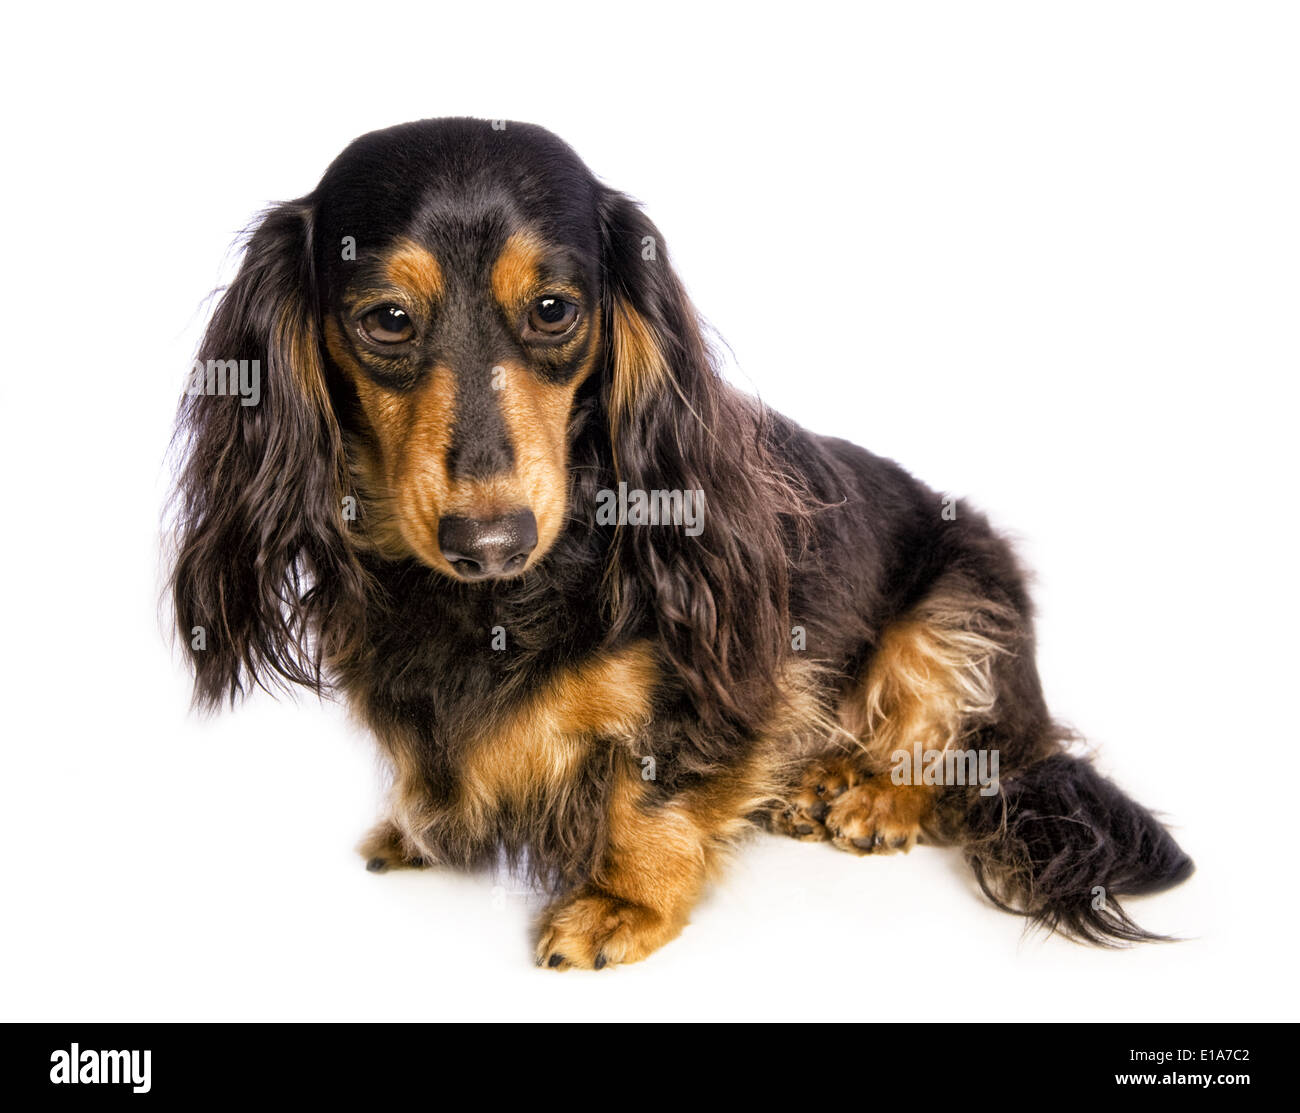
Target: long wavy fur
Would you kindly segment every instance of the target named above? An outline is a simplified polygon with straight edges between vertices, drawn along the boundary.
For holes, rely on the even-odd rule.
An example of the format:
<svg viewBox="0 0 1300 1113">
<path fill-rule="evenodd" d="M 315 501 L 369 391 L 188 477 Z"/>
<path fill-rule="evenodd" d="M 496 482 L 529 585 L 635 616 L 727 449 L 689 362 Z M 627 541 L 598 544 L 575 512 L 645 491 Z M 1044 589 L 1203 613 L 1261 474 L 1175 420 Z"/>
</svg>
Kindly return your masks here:
<svg viewBox="0 0 1300 1113">
<path fill-rule="evenodd" d="M 981 702 L 986 745 L 999 747 L 1006 763 L 1001 795 L 965 797 L 953 830 L 989 898 L 1043 925 L 1095 943 L 1148 939 L 1115 898 L 1177 883 L 1192 863 L 1151 815 L 1085 763 L 1062 753 L 1033 668 L 1030 609 L 1021 574 L 1007 546 L 974 511 L 940 523 L 938 496 L 896 466 L 842 441 L 816 437 L 732 389 L 722 378 L 657 229 L 628 197 L 598 183 L 567 147 L 541 129 L 513 124 L 498 136 L 481 121 L 425 121 L 364 137 L 338 158 L 315 193 L 265 213 L 201 343 L 198 360 L 257 360 L 262 373 L 260 405 L 203 393 L 182 400 L 175 444 L 182 461 L 173 505 L 177 549 L 171 585 L 178 627 L 194 671 L 196 702 L 208 708 L 236 700 L 254 687 L 344 688 L 356 696 L 381 741 L 401 737 L 432 807 L 454 797 L 464 741 L 483 718 L 576 663 L 643 639 L 671 674 L 645 747 L 662 772 L 650 789 L 661 802 L 700 778 L 738 767 L 754 738 L 792 698 L 792 674 L 819 678 L 820 715 L 862 673 L 883 631 L 946 584 L 960 583 L 973 606 L 947 620 L 954 654 L 982 606 L 1002 615 L 1003 649 L 972 658 L 997 703 Z M 598 371 L 578 389 L 570 416 L 567 524 L 542 563 L 520 579 L 483 584 L 456 583 L 411 559 L 385 560 L 368 540 L 366 513 L 383 509 L 361 497 L 361 521 L 344 522 L 344 499 L 357 493 L 348 453 L 356 400 L 322 351 L 328 280 L 320 243 L 341 229 L 316 227 L 331 204 L 355 222 L 381 201 L 394 228 L 421 208 L 423 188 L 454 173 L 559 213 L 598 260 L 603 350 Z M 605 835 L 600 800 L 609 773 L 593 767 L 584 783 L 536 811 L 503 815 L 496 836 L 510 854 L 527 852 L 539 877 L 577 883 Z M 621 482 L 632 488 L 706 492 L 708 529 L 697 539 L 677 530 L 596 526 L 596 494 Z M 498 622 L 509 624 L 513 653 L 490 668 L 463 652 L 468 638 Z M 473 865 L 493 848 L 453 831 L 441 849 L 449 860 Z M 795 659 L 789 643 L 793 623 L 806 628 L 812 652 Z"/>
<path fill-rule="evenodd" d="M 1118 898 L 1148 894 L 1178 884 L 1193 872 L 1193 863 L 1158 820 L 1086 761 L 1064 753 L 1052 755 L 1005 779 L 998 797 L 971 796 L 966 856 L 984 893 L 1000 908 L 1026 915 L 1033 924 L 1098 946 L 1167 939 L 1138 926 Z"/>
<path fill-rule="evenodd" d="M 173 500 L 178 536 L 171 591 L 181 637 L 190 645 L 197 703 L 208 707 L 234 700 L 251 686 L 295 684 L 321 691 L 323 654 L 359 638 L 365 578 L 341 522 L 345 486 L 342 442 L 321 371 L 310 261 L 311 207 L 301 200 L 268 211 L 250 238 L 237 276 L 222 298 L 200 346 L 198 361 L 256 359 L 262 372 L 260 405 L 246 407 L 231 395 L 187 394 L 182 401 L 176 436 L 184 463 Z M 198 628 L 203 629 L 202 649 L 192 647 Z"/>
</svg>

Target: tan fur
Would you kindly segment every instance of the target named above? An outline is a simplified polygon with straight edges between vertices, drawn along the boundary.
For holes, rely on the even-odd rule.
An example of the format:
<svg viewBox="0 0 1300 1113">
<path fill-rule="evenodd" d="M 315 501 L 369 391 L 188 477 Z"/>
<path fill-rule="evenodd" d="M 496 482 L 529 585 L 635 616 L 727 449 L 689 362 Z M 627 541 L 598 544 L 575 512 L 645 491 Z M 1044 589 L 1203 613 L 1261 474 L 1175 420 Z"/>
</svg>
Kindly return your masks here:
<svg viewBox="0 0 1300 1113">
<path fill-rule="evenodd" d="M 494 263 L 491 275 L 491 284 L 494 296 L 500 305 L 509 312 L 516 311 L 538 293 L 539 269 L 545 254 L 545 246 L 542 240 L 531 232 L 518 231 L 511 234 Z"/>
<path fill-rule="evenodd" d="M 391 821 L 384 820 L 372 829 L 357 848 L 358 852 L 367 862 L 367 868 L 373 872 L 385 872 L 395 869 L 422 869 L 428 864 Z"/>
<path fill-rule="evenodd" d="M 729 850 L 751 826 L 751 818 L 767 806 L 779 791 L 791 753 L 826 741 L 838 729 L 824 714 L 817 669 L 805 661 L 790 665 L 784 685 L 788 698 L 773 714 L 769 726 L 741 765 L 666 802 L 652 802 L 650 788 L 633 763 L 621 766 L 609 805 L 609 847 L 589 886 L 554 903 L 543 916 L 536 951 L 538 965 L 591 968 L 638 961 L 680 934 L 705 884 L 718 872 Z"/>
<path fill-rule="evenodd" d="M 515 465 L 511 472 L 487 478 L 463 479 L 451 476 L 446 462 L 456 418 L 456 384 L 452 368 L 433 367 L 415 389 L 397 393 L 374 382 L 347 344 L 337 321 L 331 317 L 325 324 L 325 348 L 356 389 L 368 429 L 349 452 L 353 481 L 365 504 L 365 519 L 358 528 L 358 540 L 391 559 L 413 556 L 450 575 L 456 575 L 437 544 L 438 522 L 448 515 L 490 519 L 523 507 L 534 511 L 539 539 L 528 566 L 541 559 L 563 529 L 567 502 L 567 434 L 575 393 L 596 366 L 600 347 L 599 317 L 583 326 L 592 329 L 586 361 L 566 384 L 551 384 L 519 361 L 502 363 L 494 392 L 514 451 Z M 493 289 L 505 308 L 516 308 L 537 292 L 537 267 L 544 251 L 540 239 L 519 232 L 510 239 L 492 270 Z M 407 241 L 385 264 L 391 282 L 427 299 L 440 295 L 442 279 L 436 260 L 422 248 Z"/>
<path fill-rule="evenodd" d="M 994 658 L 1008 650 L 998 635 L 999 615 L 987 602 L 956 594 L 939 594 L 923 602 L 910 614 L 884 631 L 861 684 L 841 705 L 841 719 L 846 729 L 858 738 L 871 761 L 881 768 L 888 766 L 895 750 L 909 749 L 919 740 L 925 749 L 945 751 L 957 744 L 968 730 L 991 715 L 996 697 L 991 668 Z"/>
<path fill-rule="evenodd" d="M 933 814 L 935 802 L 933 788 L 921 785 L 895 785 L 887 775 L 879 774 L 850 788 L 834 801 L 825 822 L 833 843 L 840 849 L 861 854 L 910 850 L 926 830 Z"/>
<path fill-rule="evenodd" d="M 649 643 L 637 643 L 613 654 L 601 655 L 553 678 L 549 684 L 485 721 L 460 770 L 459 795 L 444 808 L 431 801 L 418 762 L 420 742 L 414 733 L 400 728 L 381 738 L 393 766 L 389 822 L 411 856 L 434 859 L 437 853 L 422 841 L 422 833 L 441 824 L 452 824 L 470 833 L 481 833 L 497 808 L 552 798 L 566 791 L 584 756 L 597 736 L 628 745 L 649 724 L 659 671 Z M 356 708 L 363 719 L 372 720 L 364 706 Z"/>
<path fill-rule="evenodd" d="M 459 807 L 462 821 L 472 830 L 479 829 L 489 815 L 506 803 L 518 804 L 563 793 L 596 736 L 630 743 L 651 718 L 653 693 L 659 673 L 650 646 L 641 643 L 614 654 L 599 656 L 570 671 L 562 673 L 499 720 L 489 723 L 462 767 Z"/>
<path fill-rule="evenodd" d="M 633 765 L 625 762 L 614 788 L 609 810 L 610 839 L 606 854 L 590 885 L 554 903 L 543 916 L 535 954 L 539 966 L 595 968 L 641 960 L 681 933 L 707 879 L 714 873 L 729 842 L 746 827 L 745 817 L 765 794 L 748 770 L 735 771 L 704 787 L 683 794 L 666 803 L 650 803 L 650 788 Z"/>
<path fill-rule="evenodd" d="M 381 742 L 392 765 L 393 777 L 389 793 L 389 814 L 379 827 L 390 826 L 395 832 L 401 846 L 425 861 L 437 861 L 437 852 L 424 840 L 423 833 L 443 821 L 442 811 L 431 798 L 418 759 L 421 742 L 411 728 L 397 728 L 381 735 Z"/>
<path fill-rule="evenodd" d="M 639 313 L 620 298 L 613 300 L 610 325 L 612 344 L 613 368 L 610 399 L 611 420 L 618 424 L 634 411 L 640 400 L 655 396 L 668 388 L 671 377 L 665 358 L 652 331 Z"/>
<path fill-rule="evenodd" d="M 551 384 L 523 370 L 506 365 L 504 386 L 499 393 L 501 410 L 515 453 L 514 481 L 523 504 L 531 507 L 537 521 L 538 535 L 537 553 L 545 553 L 563 529 L 568 497 L 568 426 L 576 391 L 594 367 L 598 345 L 598 336 L 591 345 L 592 355 L 575 377 L 566 384 Z"/>
<path fill-rule="evenodd" d="M 333 421 L 333 412 L 329 402 L 324 373 L 313 329 L 307 322 L 305 310 L 295 301 L 292 307 L 281 311 L 275 320 L 272 349 L 288 350 L 288 369 L 297 379 L 302 394 Z"/>
<path fill-rule="evenodd" d="M 387 556 L 396 557 L 412 555 L 449 573 L 455 573 L 442 556 L 436 539 L 438 518 L 453 501 L 453 484 L 445 466 L 455 414 L 455 383 L 450 368 L 435 366 L 415 390 L 397 393 L 372 381 L 349 350 L 335 319 L 325 321 L 326 348 L 335 363 L 348 375 L 356 390 L 370 434 L 354 447 L 353 475 L 367 507 L 359 536 Z"/>
<path fill-rule="evenodd" d="M 725 859 L 726 851 L 751 827 L 751 817 L 768 804 L 779 790 L 792 749 L 810 748 L 836 729 L 823 712 L 816 668 L 801 661 L 790 668 L 787 702 L 774 711 L 770 726 L 743 764 L 666 802 L 653 800 L 652 785 L 643 779 L 637 742 L 651 726 L 659 669 L 651 645 L 641 642 L 612 655 L 599 656 L 559 676 L 486 724 L 459 769 L 460 791 L 450 806 L 440 809 L 430 801 L 418 769 L 415 737 L 400 734 L 385 739 L 395 769 L 391 818 L 378 828 L 365 850 L 410 859 L 431 860 L 433 851 L 422 844 L 421 832 L 449 822 L 480 833 L 498 808 L 551 800 L 567 792 L 596 738 L 613 740 L 614 779 L 608 803 L 608 845 L 589 885 L 548 908 L 540 928 L 537 955 L 542 964 L 584 967 L 638 961 L 680 933 L 701 890 Z"/>
<path fill-rule="evenodd" d="M 857 854 L 877 854 L 910 850 L 924 836 L 938 842 L 932 828 L 935 800 L 931 786 L 895 785 L 887 774 L 865 769 L 861 753 L 827 755 L 806 768 L 787 805 L 775 811 L 771 818 L 772 829 L 802 841 L 831 841 L 837 848 Z"/>
<path fill-rule="evenodd" d="M 494 263 L 490 278 L 493 295 L 508 317 L 513 319 L 531 302 L 544 294 L 561 294 L 578 304 L 583 299 L 580 290 L 565 281 L 550 277 L 543 280 L 543 267 L 549 248 L 545 240 L 530 230 L 520 230 L 511 234 Z M 581 322 L 573 337 L 579 336 L 582 326 Z"/>
<path fill-rule="evenodd" d="M 436 258 L 425 248 L 409 240 L 401 240 L 384 264 L 384 272 L 389 282 L 415 295 L 418 299 L 427 303 L 438 300 L 444 294 L 444 280 L 442 270 Z"/>
<path fill-rule="evenodd" d="M 537 947 L 539 964 L 590 967 L 638 961 L 679 934 L 703 888 L 757 814 L 778 797 L 793 756 L 823 747 L 841 729 L 827 716 L 819 669 L 804 660 L 791 663 L 786 679 L 787 700 L 774 710 L 769 726 L 742 764 L 665 802 L 654 799 L 651 784 L 643 779 L 637 742 L 653 723 L 653 696 L 660 674 L 651 645 L 641 642 L 612 655 L 599 656 L 553 679 L 549 684 L 485 723 L 458 771 L 459 791 L 450 805 L 440 808 L 430 800 L 417 764 L 418 740 L 402 728 L 384 738 L 395 769 L 390 816 L 363 846 L 368 856 L 391 857 L 395 865 L 432 860 L 435 852 L 422 842 L 422 832 L 447 823 L 482 834 L 498 809 L 547 802 L 567 793 L 597 737 L 614 741 L 614 777 L 607 805 L 608 844 L 588 886 L 555 902 L 543 916 Z"/>
<path fill-rule="evenodd" d="M 895 785 L 889 775 L 895 752 L 920 744 L 923 750 L 944 752 L 958 746 L 970 731 L 993 715 L 996 692 L 991 669 L 996 656 L 1010 651 L 1005 634 L 1014 617 L 996 605 L 961 592 L 940 591 L 884 631 L 865 673 L 840 703 L 839 720 L 853 745 L 826 751 L 805 767 L 784 798 L 769 814 L 773 829 L 804 841 L 831 840 L 837 847 L 857 854 L 906 851 L 923 838 L 938 839 L 933 827 L 935 796 L 933 785 Z"/>
</svg>

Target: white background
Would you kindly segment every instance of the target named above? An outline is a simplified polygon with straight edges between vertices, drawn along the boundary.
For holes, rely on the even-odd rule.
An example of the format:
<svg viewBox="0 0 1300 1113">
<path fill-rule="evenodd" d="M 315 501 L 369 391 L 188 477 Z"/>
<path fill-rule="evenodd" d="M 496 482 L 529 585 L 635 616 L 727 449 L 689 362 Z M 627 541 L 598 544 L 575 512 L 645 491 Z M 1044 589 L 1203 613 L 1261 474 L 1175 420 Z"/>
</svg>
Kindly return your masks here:
<svg viewBox="0 0 1300 1113">
<path fill-rule="evenodd" d="M 1164 1019 L 1295 1018 L 1296 536 L 1295 433 L 1300 237 L 1298 26 L 1288 4 L 1127 3 L 690 5 L 237 5 L 25 9 L 8 23 L 3 50 L 5 391 L 4 732 L 0 774 L 0 1019 L 397 1019 L 454 1018 Z M 264 203 L 302 195 L 354 135 L 411 118 L 453 114 L 536 121 L 563 135 L 604 179 L 644 200 L 700 309 L 735 349 L 737 379 L 804 424 L 896 457 L 936 487 L 970 496 L 1016 537 L 1038 576 L 1042 673 L 1053 709 L 1092 739 L 1104 770 L 1168 818 L 1200 869 L 1185 887 L 1132 905 L 1142 923 L 1191 940 L 1114 954 L 1021 937 L 1021 923 L 983 903 L 954 853 L 932 849 L 878 861 L 759 836 L 678 939 L 646 963 L 597 975 L 534 970 L 529 923 L 537 907 L 507 879 L 443 874 L 368 875 L 351 848 L 379 810 L 373 746 L 338 706 L 259 700 L 208 723 L 188 715 L 188 684 L 160 619 L 160 517 L 171 416 L 216 286 L 230 277 L 232 239 Z"/>
</svg>

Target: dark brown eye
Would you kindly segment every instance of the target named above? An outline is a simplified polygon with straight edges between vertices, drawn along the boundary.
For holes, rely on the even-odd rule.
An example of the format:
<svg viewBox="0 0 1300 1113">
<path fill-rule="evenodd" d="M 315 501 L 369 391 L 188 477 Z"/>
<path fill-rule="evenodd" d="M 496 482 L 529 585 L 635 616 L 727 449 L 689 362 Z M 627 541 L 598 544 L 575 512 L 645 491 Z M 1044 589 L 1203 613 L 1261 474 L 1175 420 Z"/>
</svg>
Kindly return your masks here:
<svg viewBox="0 0 1300 1113">
<path fill-rule="evenodd" d="M 370 311 L 361 318 L 360 329 L 367 338 L 378 344 L 389 345 L 403 343 L 410 340 L 414 335 L 414 329 L 408 314 L 396 305 L 384 305 Z"/>
<path fill-rule="evenodd" d="M 545 296 L 533 302 L 528 313 L 524 334 L 525 339 L 554 339 L 564 336 L 575 327 L 579 314 L 578 306 L 568 300 L 554 296 Z"/>
</svg>

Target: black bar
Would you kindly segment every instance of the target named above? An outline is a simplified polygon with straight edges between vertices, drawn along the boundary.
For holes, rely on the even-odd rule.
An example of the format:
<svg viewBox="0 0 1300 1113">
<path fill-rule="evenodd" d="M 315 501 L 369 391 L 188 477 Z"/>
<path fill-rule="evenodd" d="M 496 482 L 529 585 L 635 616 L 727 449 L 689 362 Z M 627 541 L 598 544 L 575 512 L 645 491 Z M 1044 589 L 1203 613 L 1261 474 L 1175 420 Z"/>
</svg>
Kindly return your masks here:
<svg viewBox="0 0 1300 1113">
<path fill-rule="evenodd" d="M 113 1094 L 141 1101 L 265 1097 L 382 1098 L 424 1094 L 430 1102 L 480 1100 L 495 1106 L 512 1094 L 555 1101 L 563 1088 L 603 1102 L 624 1092 L 641 1100 L 687 1101 L 725 1096 L 729 1104 L 747 1095 L 779 1099 L 780 1092 L 850 1087 L 853 1101 L 869 1108 L 875 1086 L 901 1086 L 922 1103 L 947 1094 L 1031 1103 L 1058 1098 L 1114 1097 L 1129 1089 L 1137 1100 L 1174 1097 L 1239 1102 L 1295 1089 L 1294 1026 L 1243 1023 L 1141 1024 L 900 1024 L 882 1020 L 857 1025 L 536 1025 L 244 1024 L 8 1024 L 0 1033 L 0 1093 L 99 1101 Z M 82 1080 L 69 1081 L 74 1044 Z M 100 1053 L 135 1051 L 135 1058 Z"/>
</svg>

